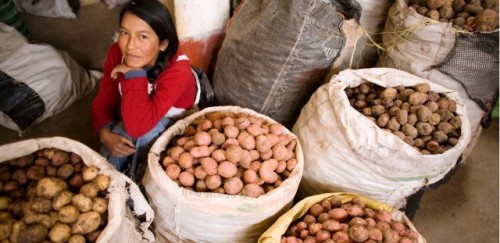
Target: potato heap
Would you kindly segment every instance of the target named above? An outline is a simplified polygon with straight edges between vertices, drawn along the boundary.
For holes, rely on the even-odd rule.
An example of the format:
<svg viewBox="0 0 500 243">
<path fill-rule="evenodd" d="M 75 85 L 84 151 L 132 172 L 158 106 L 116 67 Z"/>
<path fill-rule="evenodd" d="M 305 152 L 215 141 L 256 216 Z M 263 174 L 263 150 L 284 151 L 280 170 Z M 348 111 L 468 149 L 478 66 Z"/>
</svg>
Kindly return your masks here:
<svg viewBox="0 0 500 243">
<path fill-rule="evenodd" d="M 390 87 L 386 88 L 370 83 L 364 83 L 357 87 L 344 89 L 349 99 L 351 106 L 366 116 L 380 127 L 387 131 L 391 132 L 408 144 L 412 146 L 423 154 L 441 154 L 456 145 L 460 136 L 461 119 L 456 113 L 456 102 L 447 98 L 444 94 L 441 94 L 431 91 L 428 84 L 421 84 L 414 87 Z"/>
<path fill-rule="evenodd" d="M 4 241 L 30 243 L 46 241 L 79 243 L 80 242 L 95 242 L 107 223 L 107 214 L 108 200 L 105 196 L 111 179 L 107 176 L 98 174 L 98 168 L 86 166 L 79 155 L 52 148 L 45 148 L 31 154 L 4 162 L 0 164 L 0 241 Z"/>
<path fill-rule="evenodd" d="M 434 20 L 446 23 L 452 23 L 453 27 L 459 30 L 463 30 L 471 32 L 475 31 L 479 31 L 483 32 L 488 31 L 493 31 L 497 29 L 499 25 L 498 16 L 499 7 L 498 0 L 406 0 L 406 3 L 418 13 Z"/>
<path fill-rule="evenodd" d="M 291 135 L 284 133 L 285 129 L 281 124 L 276 123 L 270 124 L 266 123 L 264 119 L 240 113 L 236 114 L 229 112 L 212 112 L 199 117 L 190 125 L 186 129 L 184 133 L 175 137 L 167 147 L 166 154 L 162 155 L 162 164 L 168 176 L 182 187 L 199 192 L 213 192 L 234 195 L 243 195 L 256 198 L 281 185 L 282 181 L 288 178 L 297 163 L 295 156 L 295 149 L 297 142 Z"/>
<path fill-rule="evenodd" d="M 350 242 L 391 242 L 408 243 L 417 242 L 419 236 L 417 232 L 411 229 L 402 222 L 392 220 L 391 213 L 383 210 L 374 210 L 365 206 L 364 200 L 358 197 L 353 197 L 351 202 L 342 203 L 341 199 L 337 196 L 333 196 L 311 206 L 306 214 L 302 217 L 291 223 L 286 232 L 282 237 L 281 243 L 295 243 L 302 242 L 306 243 L 325 242 L 337 243 Z"/>
</svg>

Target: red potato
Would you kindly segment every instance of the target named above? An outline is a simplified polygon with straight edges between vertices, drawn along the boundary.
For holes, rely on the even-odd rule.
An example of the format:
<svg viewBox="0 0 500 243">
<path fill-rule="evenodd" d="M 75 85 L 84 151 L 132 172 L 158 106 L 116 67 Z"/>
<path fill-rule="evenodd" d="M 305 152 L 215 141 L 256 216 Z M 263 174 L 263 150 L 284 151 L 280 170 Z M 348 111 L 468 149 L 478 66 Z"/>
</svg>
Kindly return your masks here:
<svg viewBox="0 0 500 243">
<path fill-rule="evenodd" d="M 211 135 L 204 131 L 199 131 L 201 132 L 197 132 L 194 137 L 194 140 L 198 146 L 207 146 L 211 144 L 212 140 L 212 139 Z"/>
<path fill-rule="evenodd" d="M 257 172 L 259 171 L 261 164 L 262 163 L 258 161 L 254 161 L 250 163 L 250 168 L 248 168 Z"/>
<path fill-rule="evenodd" d="M 193 173 L 196 178 L 200 180 L 204 180 L 208 174 L 204 171 L 203 167 L 201 165 L 196 167 L 195 168 L 193 172 Z"/>
<path fill-rule="evenodd" d="M 210 156 L 211 152 L 209 147 L 205 145 L 200 146 L 194 147 L 189 151 L 189 152 L 193 158 L 197 158 L 206 157 Z"/>
<path fill-rule="evenodd" d="M 232 138 L 227 138 L 224 142 L 221 147 L 222 149 L 226 149 L 231 146 L 239 146 L 239 144 L 237 140 L 238 139 Z"/>
<path fill-rule="evenodd" d="M 335 232 L 341 230 L 341 226 L 339 222 L 335 220 L 330 219 L 323 222 L 323 229 L 331 232 Z"/>
<path fill-rule="evenodd" d="M 320 231 L 316 233 L 316 242 L 323 242 L 329 239 L 331 239 L 331 233 L 328 231 L 324 230 L 320 230 Z"/>
<path fill-rule="evenodd" d="M 291 140 L 290 142 L 286 147 L 288 150 L 293 152 L 294 150 L 295 152 L 295 148 L 297 144 L 297 140 Z"/>
<path fill-rule="evenodd" d="M 181 169 L 179 165 L 175 164 L 171 164 L 167 166 L 166 171 L 167 176 L 173 180 L 177 180 L 181 172 Z"/>
<path fill-rule="evenodd" d="M 256 124 L 252 124 L 248 126 L 246 130 L 248 133 L 255 137 L 259 136 L 259 135 L 263 134 L 262 131 L 262 127 L 261 129 L 260 125 Z"/>
<path fill-rule="evenodd" d="M 175 146 L 171 148 L 168 153 L 174 160 L 178 160 L 179 157 L 181 153 L 185 152 L 184 148 L 180 146 Z"/>
<path fill-rule="evenodd" d="M 278 123 L 274 123 L 270 125 L 269 128 L 271 132 L 272 133 L 276 135 L 281 135 L 284 131 L 285 130 L 283 125 L 282 125 Z"/>
<path fill-rule="evenodd" d="M 291 172 L 296 166 L 298 162 L 295 158 L 293 158 L 288 160 L 287 161 L 286 170 Z"/>
<path fill-rule="evenodd" d="M 260 166 L 259 171 L 259 177 L 263 179 L 265 183 L 275 183 L 278 178 L 277 172 L 276 174 L 274 171 L 273 164 L 268 161 L 264 161 Z"/>
<path fill-rule="evenodd" d="M 315 217 L 317 217 L 322 213 L 324 212 L 324 207 L 317 203 L 315 204 L 313 204 L 309 209 L 309 214 Z"/>
<path fill-rule="evenodd" d="M 234 163 L 238 163 L 241 160 L 242 156 L 242 149 L 240 146 L 232 145 L 228 147 L 225 152 L 226 158 L 229 161 Z"/>
<path fill-rule="evenodd" d="M 308 229 L 310 234 L 313 235 L 314 235 L 320 231 L 321 229 L 322 231 L 322 224 L 320 223 L 313 223 L 309 225 L 308 224 Z"/>
<path fill-rule="evenodd" d="M 248 118 L 242 117 L 241 118 L 237 118 L 235 121 L 235 126 L 238 127 L 239 130 L 244 130 L 251 124 Z"/>
<path fill-rule="evenodd" d="M 211 121 L 208 119 L 202 119 L 196 124 L 198 124 L 198 128 L 202 130 L 200 131 L 207 131 L 212 128 L 212 121 Z"/>
<path fill-rule="evenodd" d="M 195 139 L 191 139 L 185 143 L 182 147 L 185 151 L 189 151 L 193 149 L 192 148 L 196 147 L 197 145 L 195 141 L 193 140 Z"/>
<path fill-rule="evenodd" d="M 265 161 L 266 160 L 267 160 L 273 157 L 273 153 L 272 150 L 268 150 L 270 151 L 262 153 L 260 155 L 260 159 Z"/>
<path fill-rule="evenodd" d="M 212 123 L 213 128 L 217 129 L 218 130 L 222 130 L 223 126 L 222 125 L 222 121 L 221 119 L 217 119 L 212 121 L 213 125 Z"/>
<path fill-rule="evenodd" d="M 269 134 L 270 130 L 268 125 L 262 124 L 261 127 L 261 134 L 265 135 Z"/>
<path fill-rule="evenodd" d="M 363 225 L 363 226 L 367 225 L 367 223 L 365 219 L 360 217 L 354 217 L 348 222 L 349 226 L 358 225 Z"/>
<path fill-rule="evenodd" d="M 218 165 L 217 171 L 219 175 L 225 178 L 230 178 L 236 175 L 237 171 L 237 167 L 234 163 L 226 161 L 222 162 Z"/>
<path fill-rule="evenodd" d="M 272 147 L 277 144 L 278 144 L 280 140 L 279 141 L 279 136 L 273 133 L 271 133 L 266 135 L 265 135 L 271 146 L 269 147 Z"/>
<path fill-rule="evenodd" d="M 225 127 L 224 128 L 224 133 L 227 138 L 237 138 L 239 133 L 239 131 L 237 127 L 230 125 Z"/>
<path fill-rule="evenodd" d="M 238 164 L 241 168 L 248 169 L 250 165 L 251 161 L 252 163 L 252 158 L 249 151 L 244 149 L 242 151 L 241 159 L 238 163 Z"/>
<path fill-rule="evenodd" d="M 176 141 L 176 145 L 182 147 L 184 146 L 186 142 L 190 140 L 190 138 L 185 136 L 181 137 L 179 137 Z"/>
<path fill-rule="evenodd" d="M 209 157 L 204 157 L 199 159 L 201 165 L 204 171 L 209 175 L 216 175 L 217 173 L 218 163 L 213 159 Z"/>
<path fill-rule="evenodd" d="M 236 177 L 232 177 L 234 178 L 227 179 L 224 183 L 224 190 L 227 194 L 234 195 L 240 193 L 243 188 L 243 183 L 240 178 Z"/>
<path fill-rule="evenodd" d="M 164 169 L 165 168 L 170 164 L 176 163 L 176 161 L 170 156 L 165 156 L 162 161 L 162 165 Z"/>
<path fill-rule="evenodd" d="M 362 217 L 364 215 L 363 208 L 362 210 L 361 206 L 355 204 L 351 207 L 350 208 L 347 212 L 348 212 L 349 216 L 354 217 Z"/>
<path fill-rule="evenodd" d="M 392 221 L 392 217 L 390 213 L 388 211 L 382 210 L 378 210 L 380 211 L 376 211 L 374 219 L 380 222 L 384 222 L 389 223 Z"/>
<path fill-rule="evenodd" d="M 207 177 L 205 179 L 205 183 L 207 188 L 211 190 L 216 190 L 214 189 L 220 188 L 220 187 L 222 183 L 221 177 L 218 175 L 207 175 Z M 223 193 L 224 193 L 224 191 L 220 192 Z"/>
<path fill-rule="evenodd" d="M 368 238 L 375 241 L 380 242 L 383 240 L 382 230 L 381 232 L 381 230 L 377 228 L 372 226 L 369 226 L 367 227 L 368 231 Z"/>
<path fill-rule="evenodd" d="M 250 150 L 249 153 L 250 153 L 251 161 L 255 161 L 260 159 L 260 154 L 258 150 Z"/>
<path fill-rule="evenodd" d="M 255 198 L 259 197 L 261 195 L 265 194 L 265 193 L 264 189 L 260 186 L 259 185 L 250 183 L 245 185 L 242 190 L 242 195 L 244 195 Z"/>
<path fill-rule="evenodd" d="M 278 144 L 272 148 L 273 159 L 274 158 L 277 160 L 288 160 L 292 158 L 294 154 L 293 152 L 287 149 L 284 145 Z"/>
<path fill-rule="evenodd" d="M 279 163 L 278 164 L 275 170 L 276 173 L 280 174 L 286 170 L 287 163 L 285 162 L 287 161 L 282 160 L 277 162 Z"/>
<path fill-rule="evenodd" d="M 219 162 L 227 160 L 226 157 L 225 152 L 226 151 L 221 149 L 218 149 L 214 150 L 211 154 L 211 159 L 212 157 L 215 161 Z"/>
<path fill-rule="evenodd" d="M 251 169 L 248 169 L 243 172 L 243 181 L 247 184 L 253 183 L 257 183 L 257 181 L 259 178 L 256 171 Z"/>
<path fill-rule="evenodd" d="M 328 212 L 330 216 L 330 218 L 336 220 L 340 222 L 344 220 L 348 217 L 348 214 L 346 210 L 341 208 L 334 208 Z"/>
<path fill-rule="evenodd" d="M 252 150 L 255 148 L 256 144 L 254 136 L 253 136 L 248 133 L 244 131 L 243 131 L 241 132 L 240 132 L 237 138 L 239 145 L 244 149 L 248 150 Z"/>
<path fill-rule="evenodd" d="M 195 180 L 193 174 L 189 172 L 185 171 L 179 174 L 179 181 L 182 186 L 186 187 L 190 187 L 194 185 Z"/>
<path fill-rule="evenodd" d="M 272 149 L 272 145 L 270 140 L 269 140 L 267 136 L 263 135 L 260 135 L 256 137 L 255 142 L 255 147 L 260 153 L 264 153 L 269 151 Z"/>
<path fill-rule="evenodd" d="M 353 240 L 355 242 L 363 242 L 369 239 L 369 233 L 366 227 L 362 225 L 354 225 L 350 227 L 348 231 L 349 238 Z"/>
<path fill-rule="evenodd" d="M 227 117 L 225 117 L 221 120 L 222 124 L 223 127 L 232 126 L 236 125 L 235 124 L 235 122 L 233 118 L 231 117 L 225 116 Z"/>
<path fill-rule="evenodd" d="M 207 192 L 208 190 L 208 189 L 204 180 L 197 180 L 196 183 L 195 190 L 198 192 Z"/>
<path fill-rule="evenodd" d="M 178 163 L 182 168 L 187 169 L 191 168 L 193 166 L 194 160 L 193 156 L 191 156 L 191 154 L 187 152 L 184 152 L 179 155 Z"/>
<path fill-rule="evenodd" d="M 217 131 L 216 131 L 211 134 L 211 140 L 213 144 L 217 145 L 221 145 L 225 142 L 226 138 L 225 134 L 221 133 Z"/>
<path fill-rule="evenodd" d="M 284 146 L 288 145 L 293 139 L 290 135 L 286 134 L 282 134 L 278 136 L 279 138 L 279 144 L 283 145 Z"/>
</svg>

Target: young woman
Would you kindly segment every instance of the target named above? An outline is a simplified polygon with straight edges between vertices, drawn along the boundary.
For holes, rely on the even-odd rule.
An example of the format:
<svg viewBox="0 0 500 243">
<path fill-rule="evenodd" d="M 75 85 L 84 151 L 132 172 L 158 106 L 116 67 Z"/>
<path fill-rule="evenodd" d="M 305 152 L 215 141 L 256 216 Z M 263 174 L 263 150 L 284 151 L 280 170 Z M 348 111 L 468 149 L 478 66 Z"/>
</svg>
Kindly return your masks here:
<svg viewBox="0 0 500 243">
<path fill-rule="evenodd" d="M 97 95 L 91 106 L 94 133 L 102 144 L 101 154 L 120 171 L 129 170 L 128 175 L 132 177 L 136 172 L 137 164 L 147 161 L 147 153 L 154 142 L 175 117 L 181 116 L 194 107 L 199 97 L 199 89 L 188 58 L 178 51 L 179 42 L 173 21 L 167 8 L 157 0 L 133 0 L 120 12 L 120 30 L 117 42 L 113 44 L 108 52 L 104 68 L 104 72 Z"/>
</svg>

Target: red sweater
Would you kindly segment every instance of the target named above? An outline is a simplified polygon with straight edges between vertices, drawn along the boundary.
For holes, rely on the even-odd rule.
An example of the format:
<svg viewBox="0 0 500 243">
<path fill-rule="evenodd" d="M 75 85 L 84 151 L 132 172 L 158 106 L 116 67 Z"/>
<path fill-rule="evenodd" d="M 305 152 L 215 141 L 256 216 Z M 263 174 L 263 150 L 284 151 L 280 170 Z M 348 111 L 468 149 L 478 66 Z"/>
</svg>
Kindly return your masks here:
<svg viewBox="0 0 500 243">
<path fill-rule="evenodd" d="M 186 56 L 182 54 L 178 51 L 174 57 L 167 63 L 166 67 L 158 76 L 151 86 L 148 81 L 147 77 L 137 77 L 126 79 L 121 73 L 116 80 L 110 77 L 112 69 L 122 61 L 122 54 L 117 43 L 113 44 L 108 52 L 105 63 L 103 76 L 101 80 L 98 93 L 91 106 L 91 110 L 94 134 L 96 134 L 101 127 L 110 123 L 115 123 L 117 118 L 121 117 L 126 131 L 129 135 L 135 138 L 141 137 L 155 127 L 158 122 L 173 108 L 185 110 L 190 109 L 194 104 L 196 92 L 196 82 L 192 72 L 190 63 Z M 152 90 L 149 93 L 148 88 Z"/>
</svg>

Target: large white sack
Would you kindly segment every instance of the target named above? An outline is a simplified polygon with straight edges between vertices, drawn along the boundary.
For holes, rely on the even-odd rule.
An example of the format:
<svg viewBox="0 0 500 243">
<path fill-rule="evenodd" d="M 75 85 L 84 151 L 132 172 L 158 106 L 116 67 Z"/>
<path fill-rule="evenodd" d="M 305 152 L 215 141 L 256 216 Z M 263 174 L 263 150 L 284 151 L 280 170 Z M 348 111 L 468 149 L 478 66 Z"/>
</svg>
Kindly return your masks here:
<svg viewBox="0 0 500 243">
<path fill-rule="evenodd" d="M 146 196 L 155 212 L 155 219 L 153 223 L 155 235 L 158 242 L 256 242 L 262 233 L 270 227 L 279 216 L 290 208 L 299 185 L 303 169 L 303 154 L 298 140 L 295 153 L 298 162 L 288 179 L 284 180 L 281 186 L 257 198 L 243 196 L 204 192 L 196 192 L 184 189 L 168 177 L 161 165 L 159 159 L 170 141 L 175 135 L 183 134 L 187 126 L 191 124 L 196 118 L 215 111 L 225 111 L 246 114 L 264 119 L 265 121 L 274 123 L 275 121 L 252 110 L 234 106 L 223 106 L 207 108 L 178 121 L 159 137 L 152 147 L 148 157 L 148 165 L 142 183 L 145 189 Z M 286 130 L 285 132 L 296 138 L 290 131 Z"/>
<path fill-rule="evenodd" d="M 2 74 L 0 78 L 0 86 L 2 87 L 0 99 L 0 124 L 10 129 L 15 130 L 20 133 L 27 128 L 37 124 L 49 117 L 59 113 L 90 92 L 95 88 L 101 73 L 87 70 L 81 66 L 64 51 L 60 51 L 49 45 L 43 44 L 30 44 L 25 37 L 13 28 L 0 22 L 0 70 Z"/>
<path fill-rule="evenodd" d="M 464 105 L 459 98 L 457 93 L 453 91 L 403 71 L 387 68 L 372 68 L 370 69 L 346 70 L 333 77 L 331 81 L 319 88 L 304 107 L 292 131 L 298 138 L 304 152 L 304 172 L 298 194 L 302 197 L 329 192 L 340 192 L 347 191 L 364 195 L 398 208 L 406 206 L 406 198 L 425 186 L 440 180 L 454 167 L 460 155 L 470 140 L 470 129 Z M 422 83 L 428 83 L 433 91 L 440 93 L 446 93 L 448 98 L 457 101 L 457 113 L 462 120 L 461 133 L 458 144 L 451 149 L 442 154 L 432 155 L 424 155 L 407 144 L 393 134 L 383 130 L 351 106 L 344 90 L 347 87 L 355 87 L 365 82 L 369 82 L 385 87 L 394 87 L 399 85 L 412 86 Z"/>
<path fill-rule="evenodd" d="M 45 148 L 57 148 L 57 149 L 78 154 L 86 165 L 98 167 L 101 173 L 110 177 L 110 185 L 108 189 L 108 223 L 100 235 L 97 241 L 98 243 L 117 242 L 155 242 L 154 235 L 149 229 L 154 217 L 153 211 L 135 183 L 118 171 L 101 156 L 96 152 L 85 145 L 73 140 L 62 137 L 53 137 L 49 138 L 36 138 L 8 144 L 0 146 L 0 162 L 5 162 L 11 159 L 18 158 L 32 153 Z"/>
</svg>

